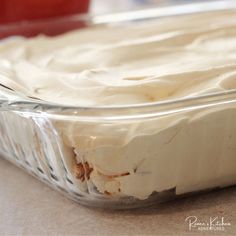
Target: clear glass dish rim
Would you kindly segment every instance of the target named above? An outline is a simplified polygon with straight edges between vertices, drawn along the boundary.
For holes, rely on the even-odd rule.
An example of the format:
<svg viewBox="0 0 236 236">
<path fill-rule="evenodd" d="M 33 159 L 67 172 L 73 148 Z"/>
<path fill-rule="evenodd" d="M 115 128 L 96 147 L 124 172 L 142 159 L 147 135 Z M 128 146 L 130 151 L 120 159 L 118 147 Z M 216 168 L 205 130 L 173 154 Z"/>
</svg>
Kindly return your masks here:
<svg viewBox="0 0 236 236">
<path fill-rule="evenodd" d="M 234 90 L 230 90 L 192 97 L 179 98 L 171 100 L 165 100 L 149 103 L 124 105 L 120 106 L 75 106 L 63 105 L 51 102 L 48 102 L 36 99 L 24 99 L 19 96 L 17 100 L 0 99 L 0 110 L 8 110 L 22 112 L 42 113 L 52 115 L 59 114 L 63 116 L 82 116 L 87 119 L 91 118 L 91 119 L 95 120 L 100 117 L 106 118 L 110 120 L 142 118 L 149 118 L 174 112 L 191 109 L 199 107 L 205 107 L 228 103 L 236 102 L 236 89 Z M 70 16 L 68 17 L 54 18 L 49 20 L 45 20 L 30 22 L 13 23 L 5 25 L 0 25 L 0 32 L 9 31 L 7 30 L 22 27 L 34 27 L 41 23 L 58 24 L 65 22 L 84 22 L 91 25 L 100 24 L 107 24 L 112 23 L 127 22 L 135 20 L 145 20 L 160 17 L 168 17 L 176 15 L 189 14 L 204 12 L 223 10 L 231 10 L 236 7 L 236 2 L 233 0 L 221 0 L 223 1 L 197 2 L 167 6 L 156 8 L 150 8 L 133 11 L 94 16 L 86 14 Z M 15 92 L 9 90 L 10 94 Z"/>
</svg>

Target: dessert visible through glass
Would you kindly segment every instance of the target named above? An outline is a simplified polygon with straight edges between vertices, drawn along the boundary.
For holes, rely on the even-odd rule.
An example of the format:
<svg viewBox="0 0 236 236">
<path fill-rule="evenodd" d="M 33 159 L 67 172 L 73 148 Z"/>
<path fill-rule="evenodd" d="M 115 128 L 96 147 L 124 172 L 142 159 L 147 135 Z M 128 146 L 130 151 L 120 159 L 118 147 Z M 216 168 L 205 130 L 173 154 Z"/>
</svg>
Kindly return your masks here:
<svg viewBox="0 0 236 236">
<path fill-rule="evenodd" d="M 15 37 L 4 39 L 0 45 L 0 82 L 2 91 L 11 90 L 23 98 L 58 106 L 71 106 L 90 111 L 91 117 L 80 117 L 81 110 L 72 114 L 60 113 L 7 111 L 0 112 L 0 128 L 3 134 L 0 140 L 2 151 L 31 166 L 34 173 L 54 183 L 59 187 L 89 202 L 94 201 L 117 201 L 132 206 L 132 201 L 138 200 L 145 201 L 170 194 L 176 196 L 202 190 L 232 185 L 236 183 L 236 123 L 236 105 L 234 100 L 202 106 L 181 109 L 151 116 L 114 118 L 120 113 L 115 107 L 130 107 L 130 114 L 133 106 L 148 106 L 160 102 L 170 102 L 218 93 L 227 93 L 236 88 L 236 10 L 230 10 L 182 16 L 177 16 L 138 22 L 131 22 L 114 26 L 100 25 L 74 31 L 55 37 L 41 35 L 30 39 Z M 97 109 L 102 108 L 114 110 L 114 117 L 97 118 Z"/>
</svg>

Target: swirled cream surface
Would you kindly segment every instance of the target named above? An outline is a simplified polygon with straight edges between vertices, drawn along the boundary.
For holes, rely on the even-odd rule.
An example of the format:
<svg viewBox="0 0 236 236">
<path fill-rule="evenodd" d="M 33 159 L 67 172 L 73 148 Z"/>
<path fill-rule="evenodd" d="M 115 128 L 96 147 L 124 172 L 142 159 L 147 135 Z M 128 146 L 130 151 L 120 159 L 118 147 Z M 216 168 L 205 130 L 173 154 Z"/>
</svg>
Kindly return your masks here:
<svg viewBox="0 0 236 236">
<path fill-rule="evenodd" d="M 166 19 L 159 19 L 116 26 L 100 26 L 76 31 L 56 37 L 40 36 L 32 39 L 14 38 L 2 41 L 0 45 L 0 83 L 29 96 L 39 98 L 43 100 L 61 104 L 87 106 L 134 104 L 173 99 L 223 91 L 236 88 L 235 78 L 236 74 L 236 11 L 216 12 L 174 17 Z"/>
</svg>

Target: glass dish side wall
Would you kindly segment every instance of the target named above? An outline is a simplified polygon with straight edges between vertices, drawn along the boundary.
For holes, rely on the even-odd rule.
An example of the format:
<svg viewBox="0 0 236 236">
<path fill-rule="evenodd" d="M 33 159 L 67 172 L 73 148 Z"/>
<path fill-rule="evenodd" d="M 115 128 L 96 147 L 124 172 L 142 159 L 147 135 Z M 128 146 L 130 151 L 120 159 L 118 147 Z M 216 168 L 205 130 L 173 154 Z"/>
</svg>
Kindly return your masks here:
<svg viewBox="0 0 236 236">
<path fill-rule="evenodd" d="M 232 185 L 236 184 L 236 167 L 235 162 L 236 146 L 236 102 L 212 106 L 205 108 L 194 108 L 188 111 L 183 109 L 178 112 L 147 119 L 135 119 L 119 121 L 89 121 L 83 120 L 78 116 L 76 120 L 69 115 L 60 120 L 57 115 L 42 114 L 14 111 L 0 111 L 0 147 L 4 156 L 57 189 L 61 190 L 69 196 L 83 204 L 101 207 L 118 208 L 126 208 L 139 207 L 194 192 Z"/>
</svg>

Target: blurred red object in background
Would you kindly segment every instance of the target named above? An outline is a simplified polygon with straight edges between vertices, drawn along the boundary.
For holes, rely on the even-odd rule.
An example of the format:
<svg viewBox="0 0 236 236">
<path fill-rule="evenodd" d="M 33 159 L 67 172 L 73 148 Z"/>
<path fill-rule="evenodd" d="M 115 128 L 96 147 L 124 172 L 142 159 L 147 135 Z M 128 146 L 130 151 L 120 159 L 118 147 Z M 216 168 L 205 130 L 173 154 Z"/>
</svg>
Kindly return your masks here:
<svg viewBox="0 0 236 236">
<path fill-rule="evenodd" d="M 16 22 L 26 20 L 32 20 L 49 18 L 62 16 L 80 13 L 87 13 L 89 5 L 89 0 L 0 0 L 0 24 L 3 24 L 12 22 Z"/>
<path fill-rule="evenodd" d="M 89 6 L 89 0 L 0 0 L 0 39 L 3 38 L 14 35 L 20 35 L 28 37 L 35 36 L 39 34 L 43 34 L 52 36 L 60 34 L 74 29 L 81 28 L 86 26 L 85 22 L 79 18 L 75 18 L 71 19 L 67 17 L 59 20 L 56 18 L 82 13 L 87 13 Z"/>
</svg>

